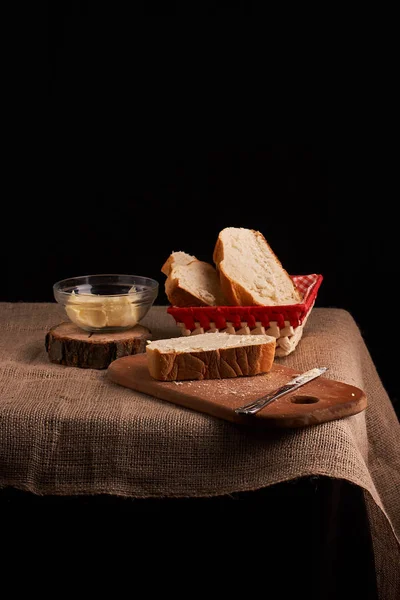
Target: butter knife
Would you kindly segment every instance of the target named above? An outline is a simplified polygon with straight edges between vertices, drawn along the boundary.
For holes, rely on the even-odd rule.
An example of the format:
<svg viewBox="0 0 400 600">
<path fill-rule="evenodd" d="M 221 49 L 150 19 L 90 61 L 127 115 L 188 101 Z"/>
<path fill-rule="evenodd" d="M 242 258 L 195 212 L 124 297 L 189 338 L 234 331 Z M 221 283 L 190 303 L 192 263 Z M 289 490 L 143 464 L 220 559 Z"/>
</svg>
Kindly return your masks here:
<svg viewBox="0 0 400 600">
<path fill-rule="evenodd" d="M 314 368 L 302 374 L 297 376 L 281 387 L 273 392 L 266 395 L 255 401 L 254 401 L 247 405 L 235 409 L 235 413 L 241 415 L 254 415 L 261 410 L 273 402 L 278 398 L 290 392 L 295 390 L 323 374 L 329 369 L 326 367 L 317 367 L 319 368 Z"/>
</svg>

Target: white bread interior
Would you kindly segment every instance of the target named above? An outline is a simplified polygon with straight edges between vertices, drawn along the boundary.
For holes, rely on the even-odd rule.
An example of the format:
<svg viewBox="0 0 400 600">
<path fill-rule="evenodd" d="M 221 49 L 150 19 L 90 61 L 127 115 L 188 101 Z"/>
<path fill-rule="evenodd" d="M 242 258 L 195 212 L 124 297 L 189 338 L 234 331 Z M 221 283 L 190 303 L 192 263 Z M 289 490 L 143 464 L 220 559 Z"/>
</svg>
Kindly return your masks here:
<svg viewBox="0 0 400 600">
<path fill-rule="evenodd" d="M 194 336 L 189 336 L 166 339 L 148 342 L 145 352 L 150 352 L 156 350 L 161 353 L 183 353 L 219 350 L 225 348 L 237 348 L 245 346 L 250 346 L 274 343 L 277 341 L 274 337 L 262 334 L 258 335 L 233 335 L 226 333 L 219 333 L 209 334 L 205 333 Z"/>
<path fill-rule="evenodd" d="M 196 257 L 186 253 L 182 251 L 178 251 L 170 253 L 171 254 L 162 266 L 161 271 L 167 276 L 169 275 L 173 267 L 180 265 L 186 265 L 194 261 L 198 261 Z"/>
<path fill-rule="evenodd" d="M 287 272 L 283 269 L 282 265 L 261 233 L 250 229 L 229 227 L 222 230 L 219 235 L 214 251 L 213 257 L 219 273 L 222 290 L 228 301 L 234 305 L 258 305 L 262 306 L 295 304 L 301 302 L 301 296 Z"/>
</svg>

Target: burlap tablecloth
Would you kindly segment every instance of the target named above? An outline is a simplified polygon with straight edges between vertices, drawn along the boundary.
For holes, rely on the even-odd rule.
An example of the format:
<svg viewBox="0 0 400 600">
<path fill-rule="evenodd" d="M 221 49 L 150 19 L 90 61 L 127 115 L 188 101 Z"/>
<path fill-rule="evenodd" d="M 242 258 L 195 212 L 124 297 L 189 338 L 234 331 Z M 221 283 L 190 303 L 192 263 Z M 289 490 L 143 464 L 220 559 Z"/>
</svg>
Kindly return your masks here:
<svg viewBox="0 0 400 600">
<path fill-rule="evenodd" d="M 134 497 L 193 496 L 210 496 L 255 489 L 299 477 L 321 475 L 348 480 L 364 489 L 375 551 L 379 588 L 383 598 L 397 598 L 400 524 L 400 426 L 357 326 L 349 313 L 338 309 L 314 309 L 306 326 L 303 338 L 293 354 L 279 361 L 300 371 L 319 365 L 329 365 L 328 377 L 358 386 L 367 393 L 369 408 L 359 415 L 305 429 L 252 434 L 235 425 L 161 401 L 109 383 L 105 372 L 64 367 L 49 363 L 44 346 L 44 335 L 50 327 L 65 319 L 62 309 L 56 304 L 1 303 L 0 311 L 0 487 L 11 486 L 39 494 L 77 495 L 103 493 Z M 180 333 L 165 307 L 153 307 L 143 324 L 152 330 L 154 338 L 176 336 Z"/>
</svg>

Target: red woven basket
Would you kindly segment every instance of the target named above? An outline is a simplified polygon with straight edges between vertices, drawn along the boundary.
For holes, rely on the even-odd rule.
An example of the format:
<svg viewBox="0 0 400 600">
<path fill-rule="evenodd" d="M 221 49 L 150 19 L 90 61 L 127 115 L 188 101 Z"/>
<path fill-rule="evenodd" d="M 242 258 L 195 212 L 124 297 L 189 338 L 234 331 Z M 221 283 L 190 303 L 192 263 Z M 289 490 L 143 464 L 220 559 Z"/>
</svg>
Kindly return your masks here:
<svg viewBox="0 0 400 600">
<path fill-rule="evenodd" d="M 323 279 L 323 275 L 317 274 L 292 276 L 292 278 L 304 301 L 298 304 L 275 306 L 236 306 L 190 307 L 185 308 L 170 306 L 167 311 L 174 317 L 176 322 L 181 328 L 184 335 L 207 332 L 226 330 L 231 333 L 253 333 L 264 332 L 277 337 L 277 355 L 285 355 L 290 353 L 298 342 L 301 336 L 303 326 L 315 302 L 318 291 Z"/>
</svg>

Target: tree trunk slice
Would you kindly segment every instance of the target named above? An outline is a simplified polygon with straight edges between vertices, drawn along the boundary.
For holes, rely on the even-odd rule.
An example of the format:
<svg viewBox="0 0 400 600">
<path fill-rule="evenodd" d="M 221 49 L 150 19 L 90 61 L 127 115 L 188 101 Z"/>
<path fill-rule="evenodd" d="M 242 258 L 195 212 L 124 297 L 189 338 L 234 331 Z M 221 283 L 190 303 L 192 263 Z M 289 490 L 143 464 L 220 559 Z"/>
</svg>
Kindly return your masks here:
<svg viewBox="0 0 400 600">
<path fill-rule="evenodd" d="M 131 329 L 122 332 L 108 333 L 92 333 L 84 331 L 71 322 L 64 322 L 48 330 L 50 331 L 46 334 L 45 344 L 49 359 L 51 362 L 68 366 L 83 368 L 104 369 L 108 367 L 110 363 L 119 358 L 145 352 L 146 341 L 152 337 L 149 330 L 141 325 L 137 325 Z"/>
</svg>

